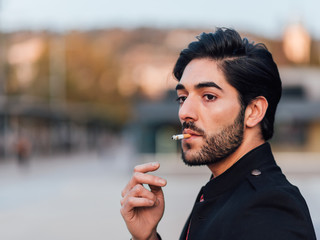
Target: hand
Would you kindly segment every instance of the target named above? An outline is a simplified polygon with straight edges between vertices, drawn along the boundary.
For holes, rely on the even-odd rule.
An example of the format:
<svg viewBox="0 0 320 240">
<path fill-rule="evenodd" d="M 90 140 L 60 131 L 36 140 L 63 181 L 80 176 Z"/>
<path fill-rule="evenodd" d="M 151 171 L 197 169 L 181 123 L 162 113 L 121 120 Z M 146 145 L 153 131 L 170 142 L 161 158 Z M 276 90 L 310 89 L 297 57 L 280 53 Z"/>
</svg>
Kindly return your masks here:
<svg viewBox="0 0 320 240">
<path fill-rule="evenodd" d="M 138 240 L 157 239 L 156 232 L 156 228 L 164 213 L 164 195 L 161 187 L 166 186 L 166 180 L 146 173 L 155 171 L 160 167 L 160 163 L 148 163 L 146 164 L 139 165 L 134 168 L 134 174 L 122 192 L 121 209 L 121 213 L 134 240 Z M 150 190 L 146 189 L 142 184 L 149 184 Z"/>
</svg>

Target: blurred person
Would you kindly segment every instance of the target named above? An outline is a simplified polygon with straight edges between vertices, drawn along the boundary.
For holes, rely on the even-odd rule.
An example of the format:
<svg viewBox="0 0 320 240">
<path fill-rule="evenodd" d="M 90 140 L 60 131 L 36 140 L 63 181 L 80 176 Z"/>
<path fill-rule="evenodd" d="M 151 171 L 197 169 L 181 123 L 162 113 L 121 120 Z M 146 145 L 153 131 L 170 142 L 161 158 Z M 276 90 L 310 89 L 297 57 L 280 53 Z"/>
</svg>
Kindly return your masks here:
<svg viewBox="0 0 320 240">
<path fill-rule="evenodd" d="M 20 135 L 19 135 L 17 140 L 15 144 L 15 150 L 17 158 L 19 165 L 26 165 L 28 162 L 30 156 L 31 148 L 31 144 L 28 138 L 24 136 Z"/>
<path fill-rule="evenodd" d="M 298 188 L 290 184 L 275 161 L 268 140 L 273 137 L 275 112 L 281 96 L 282 86 L 277 66 L 274 61 L 271 54 L 264 45 L 249 42 L 246 38 L 242 39 L 238 33 L 231 29 L 219 28 L 215 33 L 203 33 L 185 49 L 180 54 L 174 68 L 173 73 L 178 82 L 176 89 L 180 106 L 179 117 L 184 134 L 190 135 L 181 141 L 183 162 L 190 166 L 207 165 L 212 174 L 208 183 L 200 190 L 190 215 L 182 231 L 180 239 L 195 240 L 214 239 L 233 240 L 237 239 L 250 240 L 275 240 L 316 239 L 308 207 Z M 162 189 L 166 184 L 166 180 L 147 173 L 155 171 L 160 167 L 159 163 L 148 163 L 135 167 L 133 176 L 122 192 L 121 213 L 134 240 L 161 239 L 156 227 L 164 214 L 164 197 Z M 142 184 L 149 184 L 150 190 L 146 189 Z"/>
</svg>

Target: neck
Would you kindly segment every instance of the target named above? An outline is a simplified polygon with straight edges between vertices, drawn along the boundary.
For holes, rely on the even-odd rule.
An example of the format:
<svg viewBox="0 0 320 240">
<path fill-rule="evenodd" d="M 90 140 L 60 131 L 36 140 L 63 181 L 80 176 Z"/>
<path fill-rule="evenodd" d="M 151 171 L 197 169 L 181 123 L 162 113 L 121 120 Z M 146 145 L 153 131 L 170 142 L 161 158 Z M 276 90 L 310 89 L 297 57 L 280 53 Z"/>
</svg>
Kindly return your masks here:
<svg viewBox="0 0 320 240">
<path fill-rule="evenodd" d="M 216 177 L 220 175 L 228 169 L 233 165 L 247 153 L 257 147 L 261 145 L 266 142 L 264 140 L 259 138 L 260 139 L 253 139 L 249 141 L 244 140 L 244 141 L 235 152 L 230 155 L 226 158 L 216 163 L 208 165 L 208 167 L 211 171 L 214 177 Z"/>
</svg>

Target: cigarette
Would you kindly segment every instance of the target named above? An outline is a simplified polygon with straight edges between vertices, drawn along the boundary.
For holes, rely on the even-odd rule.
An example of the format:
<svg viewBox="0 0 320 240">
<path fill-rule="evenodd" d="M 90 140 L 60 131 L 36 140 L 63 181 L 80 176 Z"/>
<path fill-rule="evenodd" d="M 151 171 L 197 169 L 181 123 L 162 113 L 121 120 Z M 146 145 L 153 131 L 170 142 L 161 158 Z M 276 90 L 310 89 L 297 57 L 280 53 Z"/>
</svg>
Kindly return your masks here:
<svg viewBox="0 0 320 240">
<path fill-rule="evenodd" d="M 173 135 L 172 138 L 174 140 L 180 140 L 188 138 L 192 137 L 191 136 L 190 134 L 179 134 L 177 135 Z"/>
</svg>

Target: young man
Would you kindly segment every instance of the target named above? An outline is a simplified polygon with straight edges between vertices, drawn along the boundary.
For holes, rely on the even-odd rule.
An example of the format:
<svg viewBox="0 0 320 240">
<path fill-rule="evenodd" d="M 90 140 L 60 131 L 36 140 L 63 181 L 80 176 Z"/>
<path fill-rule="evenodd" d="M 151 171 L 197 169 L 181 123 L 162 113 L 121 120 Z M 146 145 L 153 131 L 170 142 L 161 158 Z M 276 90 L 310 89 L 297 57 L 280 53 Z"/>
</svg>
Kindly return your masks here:
<svg viewBox="0 0 320 240">
<path fill-rule="evenodd" d="M 289 183 L 274 160 L 268 140 L 272 137 L 275 112 L 281 96 L 281 82 L 277 67 L 265 45 L 249 43 L 247 39 L 242 39 L 236 31 L 229 29 L 218 29 L 215 33 L 203 34 L 198 37 L 198 41 L 192 43 L 181 52 L 174 69 L 174 75 L 178 81 L 176 88 L 180 107 L 179 116 L 184 134 L 188 134 L 192 136 L 182 140 L 182 159 L 188 165 L 207 165 L 212 173 L 211 179 L 200 191 L 190 215 L 181 234 L 180 239 L 197 240 L 207 239 L 222 240 L 294 240 L 298 239 L 309 240 L 316 239 L 308 208 L 298 189 Z M 121 213 L 134 240 L 161 239 L 156 230 L 164 211 L 164 197 L 161 188 L 166 185 L 166 180 L 147 173 L 159 169 L 159 163 L 149 163 L 135 167 L 133 176 L 122 192 Z M 142 184 L 149 184 L 151 191 L 147 190 Z"/>
</svg>

